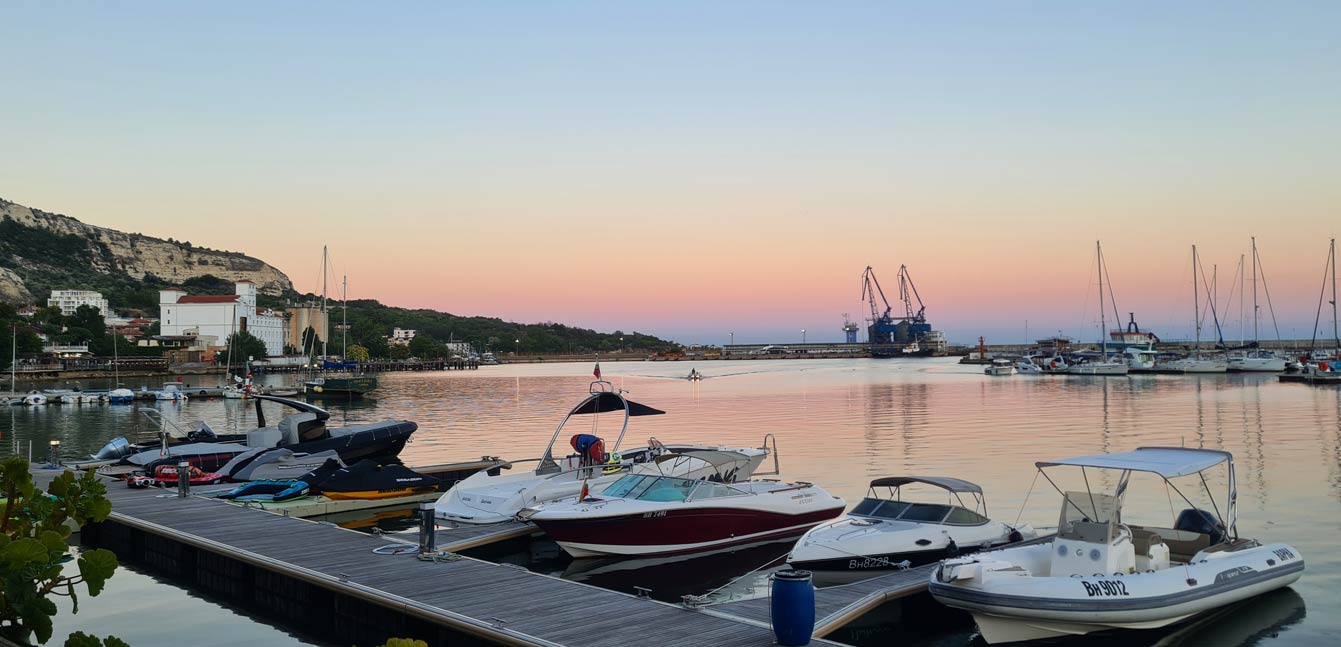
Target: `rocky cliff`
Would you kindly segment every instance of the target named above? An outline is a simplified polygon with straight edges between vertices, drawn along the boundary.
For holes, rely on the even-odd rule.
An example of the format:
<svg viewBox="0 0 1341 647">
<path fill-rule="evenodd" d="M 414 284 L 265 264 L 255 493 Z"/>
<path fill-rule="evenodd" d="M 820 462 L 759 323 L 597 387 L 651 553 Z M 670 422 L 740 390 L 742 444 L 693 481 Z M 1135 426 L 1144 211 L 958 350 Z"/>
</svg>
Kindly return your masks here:
<svg viewBox="0 0 1341 647">
<path fill-rule="evenodd" d="M 124 274 L 137 281 L 152 277 L 168 283 L 177 283 L 197 277 L 213 276 L 232 281 L 247 278 L 255 283 L 263 294 L 278 295 L 291 288 L 292 284 L 284 273 L 258 259 L 239 253 L 206 249 L 186 243 L 123 232 L 87 224 L 68 216 L 45 212 L 0 199 L 0 225 L 10 220 L 23 228 L 52 234 L 62 248 L 83 246 L 87 249 L 62 249 L 60 256 L 69 259 L 77 258 L 88 265 L 85 269 L 104 275 Z M 2 244 L 0 264 L 15 268 L 22 275 L 24 269 L 54 264 L 52 255 L 44 253 L 39 245 Z M 24 288 L 21 281 L 16 288 L 12 283 L 18 278 L 9 271 L 0 281 L 9 285 L 3 291 L 20 296 Z"/>
</svg>

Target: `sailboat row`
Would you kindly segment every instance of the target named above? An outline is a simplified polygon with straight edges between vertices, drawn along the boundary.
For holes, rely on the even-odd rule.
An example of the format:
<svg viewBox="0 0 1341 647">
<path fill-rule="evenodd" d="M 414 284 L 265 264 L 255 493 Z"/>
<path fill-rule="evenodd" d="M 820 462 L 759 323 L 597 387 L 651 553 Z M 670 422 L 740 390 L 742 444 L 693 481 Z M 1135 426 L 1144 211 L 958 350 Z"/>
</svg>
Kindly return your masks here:
<svg viewBox="0 0 1341 647">
<path fill-rule="evenodd" d="M 1161 339 L 1146 329 L 1142 331 L 1131 314 L 1125 328 L 1108 330 L 1108 307 L 1112 308 L 1114 322 L 1120 320 L 1107 266 L 1100 243 L 1096 241 L 1100 338 L 1097 350 L 1070 350 L 1071 339 L 1061 336 L 1039 341 L 1039 348 L 1012 359 L 998 356 L 984 372 L 991 376 L 1018 374 L 1057 374 L 1079 376 L 1123 376 L 1133 372 L 1203 374 L 1238 372 L 1285 372 L 1322 373 L 1324 378 L 1341 377 L 1341 365 L 1335 365 L 1341 354 L 1341 341 L 1337 335 L 1335 296 L 1327 302 L 1328 284 L 1324 284 L 1316 322 L 1321 323 L 1323 304 L 1330 303 L 1333 310 L 1333 349 L 1318 351 L 1318 328 L 1316 324 L 1311 351 L 1296 358 L 1261 347 L 1259 326 L 1262 316 L 1261 296 L 1265 296 L 1267 308 L 1279 342 L 1279 331 L 1254 237 L 1251 241 L 1251 340 L 1247 339 L 1246 312 L 1243 327 L 1244 339 L 1238 347 L 1225 348 L 1221 314 L 1217 308 L 1215 277 L 1209 280 L 1196 245 L 1191 246 L 1192 277 L 1193 337 L 1191 348 L 1181 354 L 1156 348 Z M 1241 257 L 1236 276 L 1240 284 L 1238 298 L 1240 311 L 1248 308 L 1249 261 L 1246 255 Z M 1331 292 L 1335 294 L 1335 244 L 1333 240 L 1328 264 Z M 1208 326 L 1212 327 L 1216 340 L 1213 348 L 1205 347 L 1202 342 Z"/>
</svg>

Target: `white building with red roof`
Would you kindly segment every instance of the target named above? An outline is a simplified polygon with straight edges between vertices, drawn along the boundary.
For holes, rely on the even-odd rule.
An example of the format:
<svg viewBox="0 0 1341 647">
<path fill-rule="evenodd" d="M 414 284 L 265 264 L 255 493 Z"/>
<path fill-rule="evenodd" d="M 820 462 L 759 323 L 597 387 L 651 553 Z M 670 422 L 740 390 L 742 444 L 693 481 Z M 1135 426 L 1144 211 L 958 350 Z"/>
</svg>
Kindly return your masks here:
<svg viewBox="0 0 1341 647">
<path fill-rule="evenodd" d="M 235 295 L 190 295 L 180 288 L 168 288 L 160 291 L 160 322 L 161 336 L 194 335 L 198 337 L 212 337 L 224 342 L 236 331 L 245 331 L 263 341 L 269 355 L 282 355 L 286 329 L 284 317 L 272 310 L 256 308 L 256 285 L 247 279 L 235 283 Z"/>
</svg>

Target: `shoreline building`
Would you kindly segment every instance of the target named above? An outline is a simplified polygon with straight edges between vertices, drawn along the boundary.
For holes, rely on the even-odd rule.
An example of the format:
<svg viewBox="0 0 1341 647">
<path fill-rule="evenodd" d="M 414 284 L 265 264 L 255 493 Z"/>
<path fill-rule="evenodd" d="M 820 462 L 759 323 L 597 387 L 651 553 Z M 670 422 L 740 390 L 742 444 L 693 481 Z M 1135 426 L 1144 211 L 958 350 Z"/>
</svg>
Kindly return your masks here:
<svg viewBox="0 0 1341 647">
<path fill-rule="evenodd" d="M 97 308 L 104 317 L 110 315 L 109 305 L 107 300 L 100 292 L 87 290 L 52 290 L 47 303 L 48 307 L 59 307 L 63 315 L 68 317 L 74 314 L 78 307 L 87 305 Z"/>
<path fill-rule="evenodd" d="M 235 295 L 189 295 L 179 288 L 168 288 L 160 291 L 160 330 L 162 336 L 194 335 L 198 337 L 213 337 L 223 345 L 234 331 L 245 331 L 261 340 L 265 345 L 268 355 L 282 355 L 286 335 L 286 323 L 283 316 L 270 309 L 258 309 L 256 305 L 256 286 L 249 279 L 235 282 Z"/>
<path fill-rule="evenodd" d="M 417 330 L 411 329 L 402 329 L 398 328 L 393 328 L 392 335 L 387 338 L 388 344 L 394 346 L 408 346 L 417 334 Z"/>
</svg>

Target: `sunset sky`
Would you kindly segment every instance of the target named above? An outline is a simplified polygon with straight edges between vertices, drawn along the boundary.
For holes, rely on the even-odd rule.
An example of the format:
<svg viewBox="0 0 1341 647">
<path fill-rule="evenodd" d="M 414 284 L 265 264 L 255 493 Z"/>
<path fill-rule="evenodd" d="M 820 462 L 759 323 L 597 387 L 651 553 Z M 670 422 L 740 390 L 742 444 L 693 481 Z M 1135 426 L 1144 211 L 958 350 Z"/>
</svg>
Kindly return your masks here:
<svg viewBox="0 0 1341 647">
<path fill-rule="evenodd" d="M 1256 235 L 1283 336 L 1310 336 L 1330 238 L 1341 219 L 1341 3 L 966 3 L 610 2 L 490 3 L 18 3 L 0 6 L 0 197 L 95 224 L 251 253 L 286 271 L 301 290 L 315 288 L 323 243 L 356 297 L 454 312 L 647 332 L 685 342 L 755 342 L 841 339 L 842 312 L 861 317 L 860 274 L 873 264 L 892 299 L 900 263 L 909 266 L 933 324 L 955 340 L 1021 341 L 1059 331 L 1090 340 L 1097 336 L 1093 242 L 1102 239 L 1118 307 L 1168 339 L 1191 336 L 1191 244 L 1198 244 L 1207 271 L 1218 264 L 1223 306 L 1240 255 Z M 1239 335 L 1235 303 L 1226 335 Z"/>
</svg>

